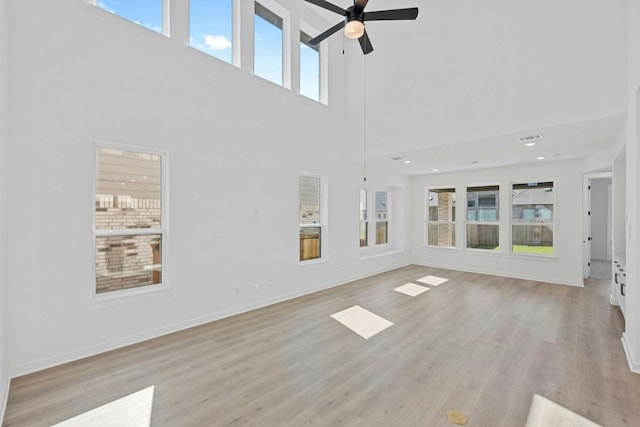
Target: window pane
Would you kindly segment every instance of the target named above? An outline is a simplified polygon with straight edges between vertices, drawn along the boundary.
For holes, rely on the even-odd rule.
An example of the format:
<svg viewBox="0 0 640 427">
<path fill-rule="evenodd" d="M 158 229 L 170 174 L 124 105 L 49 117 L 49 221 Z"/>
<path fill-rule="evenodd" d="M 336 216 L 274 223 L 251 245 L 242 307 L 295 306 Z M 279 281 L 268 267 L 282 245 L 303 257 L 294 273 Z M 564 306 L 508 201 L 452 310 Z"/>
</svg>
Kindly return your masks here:
<svg viewBox="0 0 640 427">
<path fill-rule="evenodd" d="M 553 227 L 544 225 L 512 225 L 512 251 L 519 253 L 526 253 L 550 255 L 553 254 Z"/>
<path fill-rule="evenodd" d="M 232 63 L 232 29 L 233 15 L 232 0 L 190 0 L 190 46 L 202 51 L 226 62 Z"/>
<path fill-rule="evenodd" d="M 162 16 L 163 0 L 96 0 L 96 5 L 101 8 L 122 17 L 141 25 L 158 33 L 162 33 Z"/>
<path fill-rule="evenodd" d="M 499 225 L 471 224 L 467 224 L 467 234 L 466 238 L 467 242 L 467 248 L 497 250 L 499 249 Z"/>
<path fill-rule="evenodd" d="M 301 94 L 319 102 L 320 98 L 320 56 L 319 47 L 311 45 L 307 42 L 312 38 L 303 32 L 300 32 L 300 94 Z"/>
<path fill-rule="evenodd" d="M 430 190 L 428 194 L 429 216 L 429 221 L 450 222 L 455 222 L 455 189 L 444 189 L 442 190 Z"/>
<path fill-rule="evenodd" d="M 368 245 L 368 227 L 367 194 L 367 190 L 360 190 L 360 203 L 359 210 L 360 230 L 359 237 L 360 243 L 360 247 L 364 247 Z"/>
<path fill-rule="evenodd" d="M 492 222 L 497 222 L 499 219 L 499 186 L 485 186 L 483 187 L 469 187 L 467 190 L 467 221 Z"/>
<path fill-rule="evenodd" d="M 161 156 L 158 155 L 106 148 L 96 148 L 96 230 L 155 228 L 160 228 L 161 216 Z"/>
<path fill-rule="evenodd" d="M 158 284 L 162 282 L 162 236 L 158 234 L 148 235 L 106 236 L 96 236 L 96 293 L 101 293 L 112 291 Z"/>
<path fill-rule="evenodd" d="M 376 192 L 376 220 L 387 220 L 387 192 Z"/>
<path fill-rule="evenodd" d="M 254 74 L 275 83 L 279 85 L 283 85 L 283 22 L 282 18 L 256 2 L 255 7 L 254 30 Z"/>
<path fill-rule="evenodd" d="M 368 244 L 368 223 L 366 222 L 361 222 L 360 225 L 360 234 L 359 232 L 360 247 L 366 247 Z"/>
<path fill-rule="evenodd" d="M 512 252 L 517 253 L 524 253 L 549 255 L 553 254 L 553 227 L 552 223 L 554 219 L 554 201 L 553 182 L 530 183 L 514 184 L 512 190 Z"/>
<path fill-rule="evenodd" d="M 433 246 L 455 247 L 455 224 L 449 223 L 429 223 L 428 226 L 428 245 Z"/>
<path fill-rule="evenodd" d="M 379 221 L 377 222 L 376 223 L 376 244 L 378 245 L 383 244 L 387 244 L 388 242 L 388 223 L 385 221 Z"/>
<path fill-rule="evenodd" d="M 307 176 L 301 176 L 299 180 L 300 199 L 299 202 L 299 222 L 301 225 L 312 224 L 320 224 L 320 178 Z"/>
<path fill-rule="evenodd" d="M 320 258 L 321 254 L 321 227 L 305 227 L 300 229 L 300 261 Z"/>
</svg>

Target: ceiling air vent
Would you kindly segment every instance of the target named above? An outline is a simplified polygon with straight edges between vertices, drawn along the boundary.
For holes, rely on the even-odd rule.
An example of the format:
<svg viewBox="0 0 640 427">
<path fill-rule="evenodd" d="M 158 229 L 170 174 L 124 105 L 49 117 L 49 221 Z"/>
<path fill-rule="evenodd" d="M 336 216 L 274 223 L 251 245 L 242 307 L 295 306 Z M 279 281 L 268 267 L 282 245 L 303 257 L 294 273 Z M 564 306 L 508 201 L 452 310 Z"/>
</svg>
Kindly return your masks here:
<svg viewBox="0 0 640 427">
<path fill-rule="evenodd" d="M 518 138 L 519 141 L 524 143 L 528 142 L 532 142 L 542 138 L 542 135 L 540 134 L 535 134 L 537 135 L 533 135 L 521 137 Z"/>
</svg>

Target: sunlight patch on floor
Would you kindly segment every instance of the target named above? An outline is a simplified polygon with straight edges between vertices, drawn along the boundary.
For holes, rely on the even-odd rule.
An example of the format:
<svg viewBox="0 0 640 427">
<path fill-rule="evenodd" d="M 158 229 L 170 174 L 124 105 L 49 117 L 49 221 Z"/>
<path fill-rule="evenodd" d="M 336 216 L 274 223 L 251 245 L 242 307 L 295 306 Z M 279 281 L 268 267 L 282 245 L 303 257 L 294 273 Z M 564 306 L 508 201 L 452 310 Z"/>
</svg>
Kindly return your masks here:
<svg viewBox="0 0 640 427">
<path fill-rule="evenodd" d="M 525 427 L 603 427 L 554 402 L 539 395 L 535 394 L 533 398 L 529 413 Z"/>
<path fill-rule="evenodd" d="M 331 315 L 331 317 L 364 338 L 367 339 L 393 325 L 393 323 L 357 305 Z"/>
<path fill-rule="evenodd" d="M 394 291 L 413 297 L 414 297 L 429 290 L 430 288 L 411 283 L 406 284 L 401 286 L 394 289 Z"/>
<path fill-rule="evenodd" d="M 442 278 L 435 276 L 429 275 L 416 280 L 419 282 L 429 285 L 433 286 L 437 286 L 447 281 L 448 281 L 448 279 Z"/>
<path fill-rule="evenodd" d="M 147 388 L 116 400 L 67 420 L 57 424 L 51 427 L 109 427 L 113 426 L 150 427 L 154 390 L 154 385 Z"/>
</svg>

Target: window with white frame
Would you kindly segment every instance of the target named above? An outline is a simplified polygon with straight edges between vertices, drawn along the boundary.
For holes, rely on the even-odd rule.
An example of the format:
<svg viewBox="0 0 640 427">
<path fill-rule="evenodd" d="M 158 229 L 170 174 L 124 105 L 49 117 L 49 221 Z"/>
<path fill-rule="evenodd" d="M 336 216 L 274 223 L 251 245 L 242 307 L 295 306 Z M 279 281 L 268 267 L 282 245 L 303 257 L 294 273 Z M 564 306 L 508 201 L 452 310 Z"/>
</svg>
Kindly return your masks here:
<svg viewBox="0 0 640 427">
<path fill-rule="evenodd" d="M 427 189 L 427 246 L 451 247 L 455 247 L 455 217 L 456 207 L 455 188 L 440 188 L 436 189 Z"/>
<path fill-rule="evenodd" d="M 300 30 L 300 94 L 319 102 L 321 99 L 321 55 L 319 46 L 308 44 L 312 37 Z"/>
<path fill-rule="evenodd" d="M 517 183 L 512 185 L 512 252 L 522 254 L 552 255 L 554 251 L 553 237 L 554 213 L 554 182 L 531 182 L 529 183 Z"/>
<path fill-rule="evenodd" d="M 389 240 L 388 232 L 389 228 L 389 196 L 387 191 L 376 191 L 375 196 L 375 209 L 376 215 L 375 219 L 376 223 L 376 231 L 375 244 L 380 245 L 387 244 Z"/>
<path fill-rule="evenodd" d="M 218 0 L 214 1 L 206 0 L 189 0 L 190 14 L 190 46 L 228 63 L 232 63 L 233 59 L 233 0 Z"/>
<path fill-rule="evenodd" d="M 466 244 L 467 248 L 488 250 L 499 250 L 499 185 L 488 185 L 486 186 L 467 187 L 466 236 Z"/>
<path fill-rule="evenodd" d="M 283 73 L 284 53 L 283 51 L 284 41 L 283 31 L 284 21 L 283 17 L 258 2 L 255 2 L 254 33 L 254 74 L 279 85 L 284 85 Z"/>
<path fill-rule="evenodd" d="M 364 247 L 368 246 L 368 211 L 367 190 L 363 188 L 360 192 L 359 224 L 360 223 L 359 233 L 360 247 Z"/>
<path fill-rule="evenodd" d="M 94 5 L 109 12 L 129 20 L 142 26 L 158 33 L 168 33 L 168 29 L 163 29 L 163 0 L 92 0 Z"/>
<path fill-rule="evenodd" d="M 324 206 L 323 197 L 324 191 L 323 178 L 319 176 L 307 175 L 301 175 L 299 178 L 299 248 L 300 254 L 299 261 L 305 261 L 323 258 L 323 235 L 326 218 L 326 206 Z"/>
<path fill-rule="evenodd" d="M 157 153 L 108 147 L 96 147 L 95 208 L 95 221 L 94 225 L 96 276 L 95 293 L 99 294 L 149 286 L 163 285 L 165 269 L 163 260 L 166 246 L 165 208 L 164 183 L 165 157 Z"/>
</svg>

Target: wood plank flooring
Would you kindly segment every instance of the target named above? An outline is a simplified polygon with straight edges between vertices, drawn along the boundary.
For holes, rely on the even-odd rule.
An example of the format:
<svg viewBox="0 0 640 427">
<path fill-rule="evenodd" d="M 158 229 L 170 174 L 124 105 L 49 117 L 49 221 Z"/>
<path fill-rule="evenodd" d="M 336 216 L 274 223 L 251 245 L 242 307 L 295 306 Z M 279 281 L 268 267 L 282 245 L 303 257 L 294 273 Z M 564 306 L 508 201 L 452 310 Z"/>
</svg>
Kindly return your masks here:
<svg viewBox="0 0 640 427">
<path fill-rule="evenodd" d="M 12 380 L 4 426 L 49 426 L 154 385 L 152 426 L 453 426 L 446 418 L 447 409 L 457 409 L 468 415 L 468 427 L 523 426 L 535 392 L 597 423 L 611 427 L 640 425 L 640 375 L 630 373 L 622 348 L 623 319 L 618 309 L 608 304 L 609 281 L 590 279 L 584 289 L 417 266 L 411 266 L 320 292 Z M 356 304 L 395 323 L 367 341 L 329 316 Z M 413 299 L 392 289 L 427 275 L 450 279 Z"/>
</svg>

